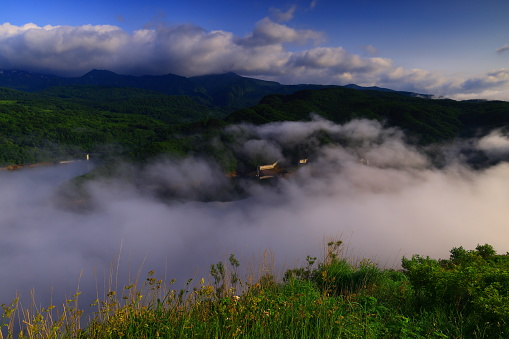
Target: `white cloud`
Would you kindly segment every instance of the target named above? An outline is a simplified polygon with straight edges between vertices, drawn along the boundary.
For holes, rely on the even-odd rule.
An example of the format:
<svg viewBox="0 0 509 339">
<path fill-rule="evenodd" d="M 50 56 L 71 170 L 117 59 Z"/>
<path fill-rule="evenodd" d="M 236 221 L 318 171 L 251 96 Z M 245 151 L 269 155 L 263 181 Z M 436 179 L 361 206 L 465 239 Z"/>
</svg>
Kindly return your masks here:
<svg viewBox="0 0 509 339">
<path fill-rule="evenodd" d="M 378 54 L 378 52 L 377 48 L 371 45 L 368 45 L 364 47 L 364 49 L 365 53 L 370 56 L 374 56 Z"/>
<path fill-rule="evenodd" d="M 363 58 L 360 56 L 355 54 L 351 54 L 341 47 L 334 48 L 318 47 L 301 52 L 298 52 L 293 54 L 289 62 L 297 67 L 302 67 L 314 69 L 327 69 L 334 73 L 342 73 L 346 72 L 361 73 L 373 73 L 391 66 L 391 61 L 387 59 L 377 58 Z"/>
<path fill-rule="evenodd" d="M 509 50 L 509 44 L 507 44 L 501 47 L 496 50 L 497 53 L 503 53 Z"/>
<path fill-rule="evenodd" d="M 20 68 L 46 70 L 61 73 L 75 72 L 93 68 L 97 65 L 102 65 L 102 68 L 115 67 L 119 61 L 119 56 L 124 52 L 130 41 L 129 35 L 118 27 L 105 25 L 101 26 L 95 26 L 89 25 L 73 27 L 69 26 L 51 26 L 39 27 L 32 24 L 16 27 L 5 23 L 0 28 L 0 59 L 2 68 Z"/>
<path fill-rule="evenodd" d="M 477 99 L 492 100 L 497 100 L 508 101 L 509 95 L 509 88 L 505 87 L 507 88 L 502 88 L 494 90 L 487 89 L 489 90 L 478 89 L 477 91 L 468 93 L 463 93 L 459 92 L 450 94 L 449 97 L 456 100 L 473 100 Z"/>
<path fill-rule="evenodd" d="M 310 30 L 296 30 L 285 25 L 279 24 L 274 22 L 268 18 L 264 18 L 257 23 L 253 32 L 246 37 L 238 40 L 239 44 L 250 46 L 261 46 L 288 43 L 303 43 L 309 41 L 318 41 L 322 39 L 322 34 L 318 32 Z"/>
<path fill-rule="evenodd" d="M 298 7 L 296 5 L 292 5 L 286 12 L 282 12 L 280 9 L 271 7 L 270 11 L 274 19 L 278 22 L 284 22 L 289 21 L 293 18 L 295 11 Z"/>
<path fill-rule="evenodd" d="M 495 131 L 492 131 L 489 135 L 485 136 L 478 140 L 476 144 L 477 148 L 487 153 L 487 155 L 498 159 L 502 158 L 509 159 L 509 138 L 498 130 Z"/>
<path fill-rule="evenodd" d="M 229 72 L 287 83 L 312 83 L 344 85 L 350 83 L 366 86 L 376 86 L 458 98 L 486 98 L 508 100 L 509 71 L 504 69 L 496 70 L 475 77 L 465 78 L 419 69 L 407 69 L 397 66 L 393 60 L 381 57 L 366 57 L 352 53 L 341 47 L 331 47 L 315 46 L 323 41 L 323 33 L 311 30 L 300 30 L 264 18 L 258 22 L 252 32 L 243 37 L 239 37 L 230 32 L 220 30 L 208 31 L 191 24 L 172 26 L 157 25 L 153 28 L 147 28 L 128 33 L 118 27 L 109 25 L 59 26 L 49 26 L 40 27 L 34 24 L 18 26 L 7 23 L 0 25 L 0 69 L 22 69 L 77 77 L 93 69 L 108 69 L 119 73 L 138 74 L 163 74 L 172 73 L 187 76 Z M 307 48 L 306 43 L 313 43 L 313 47 Z M 369 51 L 374 52 L 373 47 L 367 46 Z"/>
<path fill-rule="evenodd" d="M 483 77 L 479 78 L 475 78 L 466 80 L 462 85 L 462 87 L 468 90 L 472 89 L 494 87 L 502 84 L 506 84 L 509 80 L 509 70 L 504 69 L 500 69 L 495 71 L 489 72 Z"/>
<path fill-rule="evenodd" d="M 509 70 L 505 69 L 499 69 L 474 77 L 467 79 L 455 79 L 447 81 L 442 80 L 442 83 L 435 86 L 438 89 L 454 98 L 461 99 L 478 99 L 480 98 L 497 100 L 508 100 L 509 88 Z"/>
</svg>

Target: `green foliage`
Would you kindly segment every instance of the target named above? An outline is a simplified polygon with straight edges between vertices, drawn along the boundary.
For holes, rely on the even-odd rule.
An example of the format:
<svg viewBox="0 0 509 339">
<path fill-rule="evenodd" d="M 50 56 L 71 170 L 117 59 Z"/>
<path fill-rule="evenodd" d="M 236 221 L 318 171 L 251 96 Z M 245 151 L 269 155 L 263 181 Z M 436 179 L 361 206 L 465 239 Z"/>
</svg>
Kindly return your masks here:
<svg viewBox="0 0 509 339">
<path fill-rule="evenodd" d="M 33 94 L 33 98 L 7 101 L 0 102 L 0 143 L 5 147 L 0 147 L 0 165 L 19 164 L 26 164 L 44 161 L 67 160 L 77 157 L 83 157 L 85 153 L 96 153 L 100 155 L 111 152 L 119 154 L 125 149 L 136 148 L 156 140 L 167 133 L 167 124 L 152 118 L 134 114 L 124 114 L 100 111 L 68 101 L 40 96 Z M 11 97 L 15 97 L 19 94 L 11 92 L 4 95 Z"/>
<path fill-rule="evenodd" d="M 344 123 L 356 118 L 376 119 L 390 126 L 398 126 L 404 130 L 412 141 L 426 144 L 446 141 L 458 136 L 473 136 L 481 130 L 485 132 L 491 129 L 509 125 L 509 102 L 482 102 L 443 100 L 434 100 L 427 98 L 422 98 L 394 92 L 367 90 L 362 91 L 343 87 L 334 87 L 316 90 L 305 90 L 287 95 L 269 95 L 263 98 L 257 106 L 237 111 L 229 115 L 225 120 L 231 123 L 246 122 L 261 124 L 276 121 L 296 121 L 309 120 L 311 112 L 337 123 Z"/>
<path fill-rule="evenodd" d="M 199 103 L 188 96 L 180 95 L 167 95 L 159 92 L 142 89 L 126 87 L 92 86 L 75 86 L 66 86 L 52 87 L 40 92 L 40 93 L 48 96 L 61 98 L 71 102 L 102 111 L 115 113 L 143 115 L 163 121 L 172 124 L 176 123 L 200 121 L 207 118 L 214 117 L 221 118 L 225 114 L 219 109 L 213 109 Z"/>
<path fill-rule="evenodd" d="M 84 157 L 84 153 L 91 153 L 95 159 L 99 157 L 126 156 L 133 161 L 142 162 L 167 154 L 177 158 L 193 153 L 216 159 L 226 171 L 230 172 L 236 169 L 236 160 L 232 153 L 220 142 L 210 143 L 210 139 L 219 137 L 218 131 L 226 125 L 224 121 L 217 119 L 222 113 L 206 107 L 185 96 L 171 96 L 147 90 L 98 86 L 68 86 L 51 88 L 39 93 L 27 93 L 4 89 L 0 89 L 0 158 L 0 166 L 64 160 Z"/>
<path fill-rule="evenodd" d="M 0 88 L 0 166 L 48 161 L 67 160 L 90 152 L 100 156 L 123 155 L 142 161 L 168 153 L 178 157 L 190 153 L 203 155 L 217 160 L 226 171 L 231 172 L 237 168 L 237 160 L 226 146 L 219 131 L 226 125 L 243 121 L 258 124 L 276 121 L 306 121 L 312 112 L 337 123 L 344 123 L 356 118 L 376 119 L 389 126 L 397 126 L 405 130 L 410 141 L 422 143 L 442 142 L 457 137 L 471 136 L 509 125 L 508 102 L 490 102 L 439 100 L 415 97 L 395 92 L 350 89 L 342 87 L 333 87 L 310 90 L 304 88 L 320 88 L 320 86 L 284 86 L 274 83 L 244 78 L 231 74 L 188 79 L 170 76 L 155 87 L 149 86 L 150 79 L 120 76 L 109 72 L 98 72 L 70 83 L 54 78 L 51 86 L 37 93 L 30 93 Z M 154 90 L 166 81 L 180 85 L 168 91 L 177 95 L 170 95 Z M 102 76 L 107 83 L 123 85 L 119 87 L 91 85 Z M 316 137 L 323 144 L 331 142 L 330 136 L 323 134 Z M 223 121 L 224 114 L 240 107 Z M 267 95 L 255 106 L 251 107 L 262 95 Z M 136 85 L 139 80 L 142 88 L 127 87 Z M 292 150 L 296 155 L 300 150 Z"/>
<path fill-rule="evenodd" d="M 380 268 L 368 259 L 353 265 L 341 256 L 341 242 L 329 242 L 323 261 L 317 263 L 317 258 L 308 256 L 304 268 L 289 270 L 281 283 L 270 272 L 251 283 L 241 282 L 239 269 L 240 264 L 233 254 L 228 258 L 228 263 L 219 262 L 211 267 L 211 283 L 201 279 L 199 285 L 191 287 L 192 279 L 188 280 L 184 288 L 174 289 L 175 280 L 164 282 L 151 270 L 143 283 L 129 285 L 118 291 L 112 290 L 89 306 L 94 310 L 91 320 L 81 327 L 84 310 L 78 307 L 79 291 L 59 307 L 52 305 L 46 308 L 33 305 L 30 313 L 16 300 L 10 304 L 2 304 L 2 331 L 0 337 L 39 338 L 208 338 L 216 337 L 271 338 L 506 338 L 508 309 L 507 290 L 508 255 L 497 255 L 491 245 L 480 245 L 474 250 L 466 250 L 461 247 L 452 249 L 450 259 L 438 260 L 417 256 L 403 260 L 404 272 Z M 14 332 L 16 318 L 21 317 L 20 332 Z"/>
<path fill-rule="evenodd" d="M 505 336 L 509 333 L 509 284 L 509 255 L 497 255 L 491 244 L 477 245 L 475 250 L 466 250 L 462 247 L 452 249 L 449 260 L 436 260 L 415 255 L 410 259 L 403 258 L 402 265 L 415 291 L 417 308 L 431 310 L 439 308 L 450 311 L 459 311 L 466 319 L 465 328 L 472 333 L 482 324 L 484 332 L 494 337 Z"/>
<path fill-rule="evenodd" d="M 362 289 L 370 288 L 381 280 L 381 271 L 372 263 L 368 261 L 362 262 L 358 268 L 351 265 L 344 260 L 333 260 L 332 262 L 325 265 L 321 265 L 315 272 L 315 280 L 318 286 L 323 290 L 336 295 L 352 294 L 357 293 Z"/>
<path fill-rule="evenodd" d="M 239 262 L 232 253 L 229 258 L 230 268 L 226 267 L 221 261 L 216 264 L 211 265 L 210 269 L 210 273 L 213 278 L 216 293 L 219 298 L 224 298 L 231 297 L 234 292 L 236 291 L 238 286 L 242 284 L 238 275 L 237 269 L 240 264 Z"/>
</svg>

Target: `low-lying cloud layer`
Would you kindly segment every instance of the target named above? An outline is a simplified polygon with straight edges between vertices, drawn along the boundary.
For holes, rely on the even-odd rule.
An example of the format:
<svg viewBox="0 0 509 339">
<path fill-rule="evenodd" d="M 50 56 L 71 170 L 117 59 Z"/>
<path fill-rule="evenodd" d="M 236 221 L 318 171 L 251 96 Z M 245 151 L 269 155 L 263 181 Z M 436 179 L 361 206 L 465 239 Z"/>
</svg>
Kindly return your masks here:
<svg viewBox="0 0 509 339">
<path fill-rule="evenodd" d="M 326 41 L 321 31 L 295 29 L 282 23 L 292 18 L 292 7 L 286 12 L 276 11 L 272 14 L 279 23 L 267 17 L 257 22 L 252 32 L 241 37 L 223 30 L 207 31 L 200 27 L 190 24 L 169 27 L 162 25 L 129 33 L 114 25 L 54 26 L 49 25 L 42 27 L 32 24 L 18 26 L 7 23 L 0 25 L 0 69 L 22 69 L 67 76 L 79 76 L 93 69 L 106 69 L 125 74 L 164 74 L 171 73 L 188 76 L 229 72 L 287 83 L 312 83 L 345 85 L 351 83 L 368 86 L 378 86 L 465 99 L 480 98 L 508 100 L 509 71 L 505 69 L 495 70 L 469 79 L 417 69 L 406 69 L 397 66 L 393 60 L 376 56 L 363 56 L 349 52 L 342 47 L 318 46 Z M 373 46 L 368 46 L 371 52 L 377 49 Z M 499 54 L 505 50 L 505 46 L 498 50 Z"/>
<path fill-rule="evenodd" d="M 284 156 L 290 148 L 307 154 L 311 162 L 273 184 L 259 184 L 258 180 L 245 178 L 240 183 L 249 196 L 229 202 L 160 199 L 154 191 L 120 179 L 90 182 L 87 188 L 96 208 L 86 213 L 76 213 L 57 205 L 53 198 L 58 184 L 86 170 L 86 162 L 68 166 L 43 168 L 0 174 L 0 224 L 2 235 L 0 242 L 2 276 L 1 303 L 9 302 L 18 290 L 25 297 L 33 287 L 40 303 L 48 303 L 52 292 L 54 305 L 64 292 L 70 294 L 79 286 L 84 300 L 93 300 L 107 282 L 112 261 L 116 278 L 116 256 L 120 251 L 119 286 L 127 285 L 129 275 L 133 280 L 141 266 L 141 280 L 150 269 L 167 278 L 178 278 L 180 282 L 205 276 L 208 267 L 234 252 L 244 268 L 253 256 L 260 256 L 264 250 L 271 250 L 278 264 L 291 268 L 309 255 L 320 256 L 324 238 L 335 237 L 344 239 L 353 258 L 372 257 L 383 266 L 397 266 L 402 256 L 410 256 L 417 253 L 434 257 L 447 257 L 450 249 L 459 245 L 472 250 L 478 244 L 490 243 L 501 254 L 509 250 L 508 237 L 509 166 L 505 161 L 476 172 L 463 164 L 453 146 L 442 150 L 452 161 L 438 169 L 423 150 L 405 144 L 403 134 L 396 129 L 384 129 L 378 122 L 361 120 L 339 125 L 319 119 L 309 122 L 275 123 L 261 126 L 241 125 L 229 127 L 228 133 L 236 137 L 235 152 L 251 152 L 250 157 L 265 153 L 268 158 Z M 232 184 L 217 167 L 204 159 L 190 158 L 182 161 L 166 160 L 154 164 L 139 173 L 152 185 L 177 187 L 179 196 L 194 199 L 204 195 L 210 197 Z M 480 140 L 463 144 L 503 160 L 509 140 L 499 132 Z M 325 132 L 331 140 L 325 146 L 319 139 Z"/>
</svg>

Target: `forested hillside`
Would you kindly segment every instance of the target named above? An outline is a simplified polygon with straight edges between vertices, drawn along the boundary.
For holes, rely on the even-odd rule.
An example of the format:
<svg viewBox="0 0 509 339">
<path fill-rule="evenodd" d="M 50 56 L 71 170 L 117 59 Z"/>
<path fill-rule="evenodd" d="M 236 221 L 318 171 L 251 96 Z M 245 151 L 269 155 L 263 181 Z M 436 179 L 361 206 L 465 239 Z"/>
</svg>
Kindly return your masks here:
<svg viewBox="0 0 509 339">
<path fill-rule="evenodd" d="M 185 95 L 212 109 L 221 111 L 225 113 L 230 113 L 237 109 L 256 105 L 263 96 L 274 93 L 285 94 L 290 94 L 302 89 L 314 89 L 328 87 L 323 85 L 283 85 L 276 82 L 262 80 L 240 76 L 234 73 L 216 74 L 188 78 L 172 74 L 154 76 L 150 75 L 140 76 L 121 75 L 105 70 L 93 70 L 80 77 L 68 78 L 34 73 L 18 70 L 0 70 L 0 87 L 32 92 L 44 91 L 49 89 L 50 93 L 55 94 L 55 87 L 59 87 L 62 92 L 62 87 L 77 86 L 102 86 L 122 88 L 133 88 L 157 92 L 168 95 Z"/>
<path fill-rule="evenodd" d="M 0 89 L 0 165 L 23 164 L 47 161 L 68 160 L 69 158 L 82 157 L 84 153 L 113 154 L 119 154 L 125 149 L 136 148 L 143 144 L 168 135 L 168 124 L 162 121 L 146 115 L 131 113 L 122 113 L 111 110 L 105 110 L 72 100 L 67 100 L 20 92 L 4 89 Z"/>
<path fill-rule="evenodd" d="M 257 106 L 236 111 L 228 116 L 226 121 L 230 123 L 247 122 L 257 124 L 289 120 L 294 121 L 310 119 L 310 111 L 337 123 L 343 123 L 355 118 L 363 118 L 374 119 L 385 122 L 390 126 L 398 126 L 407 132 L 410 137 L 422 143 L 440 142 L 459 136 L 468 136 L 495 128 L 505 127 L 509 122 L 509 103 L 498 101 L 458 101 L 442 99 L 437 100 L 410 96 L 394 92 L 367 90 L 359 90 L 347 88 L 329 88 L 317 90 L 303 90 L 290 95 L 270 95 L 263 98 Z"/>
<path fill-rule="evenodd" d="M 155 90 L 97 85 L 64 85 L 47 87 L 37 92 L 20 91 L 4 88 L 0 90 L 0 166 L 72 159 L 93 152 L 95 157 L 122 156 L 141 161 L 164 153 L 183 154 L 203 154 L 218 159 L 229 170 L 235 169 L 235 162 L 221 144 L 210 143 L 211 137 L 221 141 L 221 129 L 226 125 L 242 122 L 261 124 L 277 121 L 310 121 L 312 112 L 336 123 L 344 123 L 355 118 L 375 119 L 389 126 L 397 126 L 405 131 L 409 141 L 422 144 L 437 143 L 459 137 L 482 135 L 495 128 L 505 128 L 509 122 L 509 103 L 498 101 L 460 101 L 424 98 L 414 95 L 386 90 L 372 90 L 337 87 L 303 90 L 290 94 L 268 94 L 255 106 L 239 109 L 228 115 L 229 108 L 256 101 L 256 93 L 283 88 L 279 84 L 227 74 L 191 78 L 187 79 L 202 87 L 201 100 L 187 95 L 168 95 Z M 123 77 L 103 71 L 94 71 L 93 77 L 101 76 L 112 81 Z M 286 86 L 287 91 L 296 90 L 307 85 Z M 48 78 L 54 82 L 62 78 Z"/>
</svg>

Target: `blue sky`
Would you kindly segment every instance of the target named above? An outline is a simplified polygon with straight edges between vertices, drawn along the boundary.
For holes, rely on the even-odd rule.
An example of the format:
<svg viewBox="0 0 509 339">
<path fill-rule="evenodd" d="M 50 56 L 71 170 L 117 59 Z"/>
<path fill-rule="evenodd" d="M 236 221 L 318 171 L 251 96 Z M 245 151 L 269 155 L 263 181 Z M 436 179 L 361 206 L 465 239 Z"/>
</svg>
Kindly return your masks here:
<svg viewBox="0 0 509 339">
<path fill-rule="evenodd" d="M 482 98 L 509 100 L 509 1 L 432 0 L 425 2 L 392 0 L 380 1 L 366 0 L 344 1 L 334 0 L 254 1 L 166 1 L 142 0 L 107 1 L 20 0 L 4 2 L 0 13 L 0 69 L 18 68 L 67 76 L 79 76 L 94 68 L 106 69 L 125 74 L 158 74 L 173 73 L 186 76 L 233 71 L 242 75 L 288 83 L 311 83 L 376 85 L 401 90 L 409 90 L 461 99 Z"/>
</svg>

